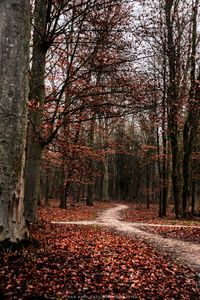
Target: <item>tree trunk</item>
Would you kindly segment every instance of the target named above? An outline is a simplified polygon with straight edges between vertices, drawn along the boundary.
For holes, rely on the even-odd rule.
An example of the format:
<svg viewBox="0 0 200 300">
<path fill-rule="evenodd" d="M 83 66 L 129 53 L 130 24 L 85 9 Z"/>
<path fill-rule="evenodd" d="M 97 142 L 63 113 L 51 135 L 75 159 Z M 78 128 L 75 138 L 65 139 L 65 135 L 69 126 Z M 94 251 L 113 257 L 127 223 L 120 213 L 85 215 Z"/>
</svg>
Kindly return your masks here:
<svg viewBox="0 0 200 300">
<path fill-rule="evenodd" d="M 93 206 L 94 194 L 94 183 L 92 182 L 88 184 L 88 193 L 86 202 L 87 206 Z M 94 127 L 95 119 L 93 119 L 91 120 L 90 137 L 89 135 L 90 141 L 90 147 L 93 148 L 94 144 Z M 89 168 L 91 172 L 92 176 L 93 175 L 92 173 L 94 170 L 94 159 L 92 158 L 90 158 L 89 164 Z M 91 181 L 94 179 L 90 178 L 90 182 Z"/>
<path fill-rule="evenodd" d="M 184 149 L 183 170 L 183 188 L 182 199 L 183 217 L 186 217 L 187 215 L 188 204 L 190 195 L 190 186 L 192 170 L 192 155 L 194 147 L 194 143 L 197 132 L 199 119 L 199 109 L 196 107 L 195 109 L 189 112 L 188 118 L 184 126 Z M 197 82 L 197 91 L 195 100 L 196 104 L 200 99 L 200 89 Z"/>
<path fill-rule="evenodd" d="M 162 209 L 161 214 L 162 216 L 166 216 L 167 212 L 167 186 L 168 188 L 167 181 L 167 160 L 166 162 L 167 154 L 167 138 L 166 113 L 167 109 L 166 104 L 167 106 L 166 100 L 166 96 L 167 92 L 166 87 L 166 42 L 164 42 L 163 48 L 164 52 L 163 69 L 164 73 L 163 74 L 163 87 L 162 106 L 162 138 L 163 150 L 162 169 L 162 186 L 163 184 L 162 191 Z"/>
<path fill-rule="evenodd" d="M 48 168 L 46 169 L 46 173 L 45 188 L 45 206 L 48 206 L 49 204 L 49 173 L 50 173 Z"/>
<path fill-rule="evenodd" d="M 167 49 L 168 47 L 167 53 L 169 64 L 169 81 L 168 96 L 169 112 L 168 119 L 169 135 L 171 144 L 172 152 L 172 179 L 173 185 L 174 201 L 175 213 L 176 217 L 180 217 L 181 213 L 181 186 L 182 188 L 181 180 L 181 176 L 180 169 L 181 171 L 180 160 L 179 137 L 178 115 L 179 117 L 179 92 L 178 94 L 179 86 L 178 77 L 176 66 L 178 65 L 177 62 L 176 48 L 174 43 L 173 20 L 172 16 L 173 12 L 172 13 L 172 8 L 174 4 L 174 0 L 166 0 L 165 5 L 165 9 L 167 32 Z"/>
<path fill-rule="evenodd" d="M 147 188 L 146 201 L 147 209 L 151 208 L 150 207 L 150 169 L 149 162 L 146 167 L 146 190 Z"/>
<path fill-rule="evenodd" d="M 181 185 L 181 180 L 180 167 L 181 169 L 180 162 L 179 152 L 178 141 L 178 137 L 177 130 L 175 130 L 175 134 L 173 131 L 170 135 L 171 137 L 172 157 L 172 181 L 173 185 L 174 201 L 174 205 L 176 218 L 179 218 L 181 215 L 181 189 L 182 183 Z"/>
<path fill-rule="evenodd" d="M 166 171 L 166 191 L 167 195 L 166 198 L 166 202 L 167 204 L 170 203 L 171 194 L 172 186 L 172 174 L 171 176 L 172 171 L 171 168 L 172 170 L 171 164 L 172 166 L 171 162 L 172 158 L 171 160 L 171 148 L 169 139 L 167 139 L 167 154 Z"/>
<path fill-rule="evenodd" d="M 41 178 L 40 176 L 39 182 L 38 195 L 37 199 L 37 203 L 38 205 L 42 205 L 42 185 Z"/>
<path fill-rule="evenodd" d="M 199 86 L 200 74 L 200 70 L 198 78 L 196 83 L 195 78 L 196 63 L 197 37 L 197 18 L 198 12 L 199 0 L 196 0 L 195 6 L 193 12 L 193 23 L 192 42 L 191 65 L 191 84 L 189 102 L 189 110 L 188 114 L 187 119 L 184 125 L 183 144 L 184 148 L 183 169 L 183 182 L 182 203 L 183 217 L 186 217 L 188 212 L 188 204 L 190 196 L 190 186 L 192 170 L 191 166 L 192 164 L 192 156 L 194 145 L 195 138 L 197 133 L 199 118 L 199 112 L 200 90 Z"/>
<path fill-rule="evenodd" d="M 46 56 L 47 48 L 42 38 L 44 34 L 46 22 L 46 1 L 40 0 L 35 1 L 35 10 L 34 15 L 35 19 L 34 24 L 33 51 L 32 68 L 31 72 L 30 93 L 30 101 L 34 103 L 34 109 L 30 112 L 29 117 L 28 143 L 27 148 L 27 154 L 25 172 L 25 198 L 24 202 L 25 206 L 25 218 L 29 221 L 34 223 L 37 219 L 37 215 L 36 210 L 37 206 L 39 185 L 40 175 L 40 167 L 42 150 L 41 135 L 41 125 L 43 112 L 43 108 L 45 93 L 45 60 Z"/>
<path fill-rule="evenodd" d="M 102 201 L 107 202 L 108 200 L 108 187 L 109 181 L 108 164 L 108 156 L 109 155 L 105 154 L 105 158 L 103 160 L 103 165 L 104 169 L 102 186 Z"/>
<path fill-rule="evenodd" d="M 162 193 L 162 216 L 166 216 L 167 212 L 167 191 L 168 187 L 167 178 L 167 168 L 166 159 L 167 153 L 166 149 L 167 145 L 166 140 L 166 136 L 165 138 L 166 133 L 164 131 L 162 135 L 163 141 L 163 158 L 162 175 L 163 188 Z"/>
<path fill-rule="evenodd" d="M 63 162 L 60 169 L 61 169 L 60 176 L 60 202 L 59 207 L 64 208 L 66 208 L 66 203 L 65 199 L 66 201 L 65 194 L 65 169 L 64 160 L 63 158 Z"/>
<path fill-rule="evenodd" d="M 0 183 L 0 241 L 8 238 L 13 242 L 24 238 L 26 230 L 24 219 L 24 209 L 23 205 L 24 191 L 24 172 L 25 152 L 26 130 L 27 114 L 26 103 L 28 95 L 28 81 L 29 59 L 29 42 L 30 28 L 29 1 L 25 0 L 8 0 L 6 1 L 0 1 L 0 93 Z"/>
<path fill-rule="evenodd" d="M 36 141 L 36 142 L 32 141 L 32 144 L 29 140 L 27 147 L 27 154 L 25 172 L 25 196 L 24 200 L 25 214 L 25 219 L 31 222 L 33 222 L 37 221 L 37 215 L 36 211 L 37 207 L 39 191 L 40 187 L 40 163 L 41 159 L 42 149 L 41 145 Z M 31 138 L 32 140 L 32 137 L 28 137 Z"/>
<path fill-rule="evenodd" d="M 94 185 L 91 183 L 92 184 L 88 184 L 88 189 L 86 203 L 87 206 L 93 206 L 94 189 Z"/>
<path fill-rule="evenodd" d="M 103 170 L 102 187 L 102 201 L 107 202 L 109 197 L 108 192 L 109 194 L 109 170 L 108 172 L 109 168 L 108 162 L 109 164 L 108 155 L 105 151 L 104 157 L 102 162 L 103 166 Z M 104 147 L 106 151 L 108 146 L 104 136 L 102 134 L 102 136 L 100 139 L 102 147 L 103 149 Z M 108 129 L 108 123 L 106 118 L 104 121 L 105 132 L 107 136 L 108 134 L 109 136 Z M 99 121 L 102 127 L 102 125 L 103 125 L 100 118 L 100 120 Z"/>
<path fill-rule="evenodd" d="M 193 180 L 192 185 L 192 194 L 191 192 L 192 200 L 192 206 L 191 211 L 194 216 L 195 212 L 195 197 L 196 189 L 195 180 Z"/>
</svg>

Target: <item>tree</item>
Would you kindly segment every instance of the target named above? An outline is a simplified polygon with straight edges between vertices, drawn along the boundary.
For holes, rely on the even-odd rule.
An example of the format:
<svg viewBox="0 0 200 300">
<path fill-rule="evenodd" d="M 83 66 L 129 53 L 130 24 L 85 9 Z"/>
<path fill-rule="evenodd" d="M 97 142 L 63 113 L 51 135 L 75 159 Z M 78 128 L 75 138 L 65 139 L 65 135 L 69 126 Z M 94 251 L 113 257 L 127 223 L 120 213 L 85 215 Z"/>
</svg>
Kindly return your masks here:
<svg viewBox="0 0 200 300">
<path fill-rule="evenodd" d="M 45 44 L 41 37 L 45 35 L 45 27 L 47 14 L 46 9 L 46 1 L 35 0 L 35 18 L 33 42 L 34 45 L 33 50 L 32 67 L 31 72 L 30 89 L 30 93 L 29 98 L 34 101 L 38 109 L 36 110 L 32 110 L 29 117 L 30 121 L 28 132 L 27 155 L 26 159 L 25 176 L 25 199 L 24 203 L 25 207 L 25 218 L 30 221 L 35 221 L 36 215 L 36 209 L 39 191 L 38 187 L 40 179 L 40 163 L 42 152 L 42 145 L 38 140 L 38 136 L 35 136 L 35 132 L 41 126 L 42 118 L 42 114 L 44 102 L 45 88 L 44 84 L 45 76 L 45 59 L 48 48 L 47 43 Z"/>
<path fill-rule="evenodd" d="M 194 149 L 194 145 L 198 129 L 200 112 L 200 107 L 199 103 L 200 99 L 200 88 L 199 84 L 200 76 L 200 68 L 196 79 L 196 63 L 198 39 L 197 38 L 197 18 L 198 14 L 199 0 L 196 0 L 193 10 L 192 23 L 192 39 L 191 44 L 192 42 L 191 57 L 191 73 L 190 75 L 191 79 L 191 83 L 188 104 L 188 112 L 186 120 L 184 125 L 183 136 L 183 147 L 184 151 L 183 164 L 183 182 L 182 201 L 183 217 L 186 217 L 188 213 L 188 207 L 189 199 L 191 192 L 192 188 L 190 186 L 192 175 L 192 156 Z"/>
<path fill-rule="evenodd" d="M 154 73 L 157 80 L 156 89 L 160 92 L 156 102 L 158 114 L 158 133 L 157 137 L 159 152 L 160 178 L 160 182 L 162 185 L 162 197 L 160 214 L 165 216 L 169 188 L 168 171 L 171 159 L 172 171 L 172 182 L 175 213 L 177 217 L 187 216 L 190 203 L 190 197 L 192 189 L 192 158 L 197 137 L 199 122 L 199 90 L 198 79 L 199 43 L 198 28 L 199 16 L 198 12 L 199 2 L 198 0 L 191 1 L 187 0 L 180 1 L 170 0 L 155 0 L 148 4 L 148 8 L 146 9 L 142 18 L 140 40 L 145 43 L 145 47 L 146 51 L 149 55 L 146 68 L 149 78 Z"/>
<path fill-rule="evenodd" d="M 29 114 L 29 127 L 28 134 L 27 155 L 25 175 L 25 217 L 28 221 L 33 222 L 37 219 L 36 209 L 38 200 L 38 196 L 40 192 L 40 168 L 42 152 L 45 146 L 49 144 L 56 135 L 60 126 L 56 126 L 56 116 L 60 106 L 64 102 L 60 103 L 63 95 L 67 87 L 68 81 L 71 74 L 70 71 L 76 50 L 74 50 L 69 68 L 66 73 L 67 77 L 63 84 L 58 96 L 55 100 L 55 108 L 53 113 L 51 107 L 51 120 L 49 124 L 50 129 L 46 138 L 42 133 L 42 121 L 44 116 L 45 94 L 45 83 L 46 73 L 45 75 L 47 53 L 51 56 L 50 49 L 54 43 L 54 52 L 58 48 L 56 39 L 60 39 L 63 40 L 63 35 L 72 25 L 75 20 L 82 18 L 84 19 L 84 12 L 91 1 L 75 4 L 75 1 L 50 1 L 36 0 L 34 10 L 33 51 L 31 75 L 30 86 L 30 103 L 32 107 Z M 67 47 L 71 41 L 71 34 L 64 36 L 67 45 L 62 53 L 64 56 Z M 50 69 L 54 65 L 54 61 L 51 61 Z M 59 43 L 61 50 L 62 48 L 62 43 Z"/>
<path fill-rule="evenodd" d="M 119 38 L 119 32 L 112 29 L 119 26 L 122 21 L 120 17 L 120 9 L 121 0 L 115 1 L 95 0 L 77 1 L 50 1 L 36 0 L 34 9 L 33 36 L 33 51 L 30 86 L 30 106 L 26 169 L 25 192 L 25 215 L 26 219 L 32 222 L 36 221 L 36 210 L 39 191 L 39 184 L 41 157 L 44 147 L 51 143 L 56 136 L 60 133 L 62 127 L 71 122 L 75 122 L 76 117 L 84 108 L 86 121 L 90 115 L 90 112 L 104 105 L 105 109 L 111 105 L 110 101 L 105 96 L 108 92 L 104 92 L 101 87 L 96 86 L 94 82 L 94 74 L 98 68 L 102 68 L 106 72 L 112 72 L 115 64 L 117 67 L 125 58 L 121 59 L 122 43 L 116 52 L 114 57 L 111 52 L 104 61 L 104 54 L 100 47 L 103 37 L 103 44 L 109 40 L 104 41 L 109 32 L 112 32 L 111 37 L 113 43 L 114 37 Z M 116 84 L 118 78 L 115 78 L 113 93 L 122 92 L 122 88 Z M 102 26 L 99 30 L 96 24 L 99 19 L 95 17 L 94 12 L 97 16 L 97 11 L 101 17 Z M 112 18 L 109 23 L 102 9 L 107 9 L 107 13 L 111 14 Z M 104 101 L 99 101 L 98 97 L 102 94 L 105 94 Z M 107 47 L 107 53 L 109 52 L 111 47 Z M 54 81 L 52 88 L 49 84 Z M 93 64 L 94 57 L 96 64 Z"/>
<path fill-rule="evenodd" d="M 29 5 L 29 1 L 25 0 L 11 1 L 13 0 L 0 1 L 0 47 L 1 51 L 0 56 L 0 240 L 9 239 L 13 242 L 24 237 L 26 230 L 24 219 L 24 209 L 23 205 L 24 191 L 24 173 L 25 151 L 26 129 L 27 111 L 26 106 L 28 94 L 29 47 L 29 22 L 30 24 L 29 13 L 30 9 Z"/>
</svg>

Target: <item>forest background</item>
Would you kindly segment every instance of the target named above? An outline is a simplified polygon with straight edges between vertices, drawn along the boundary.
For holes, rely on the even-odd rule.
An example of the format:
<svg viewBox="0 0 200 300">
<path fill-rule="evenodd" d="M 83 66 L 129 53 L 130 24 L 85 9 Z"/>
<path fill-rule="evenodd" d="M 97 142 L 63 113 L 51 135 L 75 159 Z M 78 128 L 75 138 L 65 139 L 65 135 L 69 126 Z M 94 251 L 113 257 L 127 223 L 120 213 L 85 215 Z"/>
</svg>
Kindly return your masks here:
<svg viewBox="0 0 200 300">
<path fill-rule="evenodd" d="M 31 46 L 27 52 L 26 59 L 30 57 L 28 116 L 28 123 L 26 143 L 25 188 L 23 193 L 23 183 L 19 179 L 23 174 L 24 161 L 15 159 L 12 163 L 19 169 L 15 172 L 5 169 L 5 150 L 12 156 L 15 151 L 23 155 L 23 150 L 13 146 L 8 149 L 2 144 L 1 168 L 11 184 L 1 184 L 1 239 L 10 238 L 14 241 L 23 237 L 25 231 L 23 205 L 26 221 L 31 223 L 37 221 L 37 206 L 45 197 L 45 205 L 49 204 L 49 198 L 59 199 L 61 207 L 66 208 L 68 201 L 86 201 L 86 205 L 92 205 L 94 200 L 146 203 L 148 209 L 151 203 L 159 203 L 159 216 L 166 216 L 167 205 L 173 204 L 176 218 L 186 217 L 190 214 L 198 214 L 200 193 L 199 184 L 199 106 L 200 90 L 199 51 L 199 0 L 190 1 L 166 0 L 145 1 L 107 0 L 77 0 L 37 0 L 31 2 L 30 16 L 31 30 L 28 25 L 22 43 L 30 38 Z M 0 132 L 4 133 L 9 125 L 6 121 Z M 12 122 L 12 130 L 17 126 L 13 118 Z M 25 134 L 22 135 L 22 147 L 25 142 Z M 12 84 L 23 86 L 23 81 L 14 84 L 15 79 Z M 13 10 L 20 14 L 17 4 Z M 28 3 L 24 8 L 28 17 Z M 5 119 L 7 115 L 2 110 L 1 114 Z M 2 12 L 9 8 L 2 5 Z M 14 67 L 9 63 L 10 68 L 14 71 Z"/>
</svg>

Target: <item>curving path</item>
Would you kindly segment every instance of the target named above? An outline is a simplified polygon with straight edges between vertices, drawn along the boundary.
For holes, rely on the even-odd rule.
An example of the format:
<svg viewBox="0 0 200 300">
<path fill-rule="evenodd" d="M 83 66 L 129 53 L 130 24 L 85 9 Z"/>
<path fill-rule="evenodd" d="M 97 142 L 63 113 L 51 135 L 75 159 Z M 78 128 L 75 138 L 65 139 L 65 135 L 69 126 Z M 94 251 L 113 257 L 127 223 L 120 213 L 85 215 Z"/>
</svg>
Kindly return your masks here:
<svg viewBox="0 0 200 300">
<path fill-rule="evenodd" d="M 112 228 L 122 233 L 134 238 L 144 241 L 162 251 L 165 253 L 169 254 L 176 260 L 192 268 L 196 271 L 197 277 L 200 277 L 200 244 L 182 241 L 177 239 L 165 238 L 157 234 L 151 233 L 144 231 L 139 228 L 144 225 L 153 226 L 161 226 L 161 225 L 141 223 L 132 223 L 121 221 L 119 217 L 119 212 L 128 208 L 128 206 L 124 205 L 116 205 L 116 207 L 110 208 L 100 213 L 96 221 L 65 222 L 51 222 L 57 224 L 68 224 L 91 225 L 93 224 L 98 225 L 107 226 Z M 188 227 L 184 226 L 176 225 L 176 227 Z M 173 225 L 167 225 L 170 226 L 175 226 Z M 191 227 L 196 227 L 195 225 Z"/>
</svg>

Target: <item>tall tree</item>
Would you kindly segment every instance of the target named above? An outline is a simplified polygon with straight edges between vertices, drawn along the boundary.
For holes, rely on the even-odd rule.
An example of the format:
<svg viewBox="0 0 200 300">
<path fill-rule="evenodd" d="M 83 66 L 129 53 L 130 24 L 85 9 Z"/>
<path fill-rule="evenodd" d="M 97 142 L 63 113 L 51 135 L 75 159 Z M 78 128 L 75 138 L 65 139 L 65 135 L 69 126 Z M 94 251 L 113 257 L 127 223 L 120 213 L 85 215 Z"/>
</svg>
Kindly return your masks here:
<svg viewBox="0 0 200 300">
<path fill-rule="evenodd" d="M 28 81 L 29 59 L 29 32 L 30 26 L 29 11 L 30 13 L 29 1 L 25 0 L 9 0 L 5 1 L 0 1 L 0 91 L 0 240 L 9 239 L 13 242 L 24 237 L 26 231 L 24 219 L 24 209 L 23 205 L 24 193 L 24 170 L 27 111 L 26 106 L 28 95 Z"/>
<path fill-rule="evenodd" d="M 183 217 L 186 217 L 188 212 L 188 206 L 191 188 L 190 185 L 192 182 L 191 177 L 192 179 L 192 156 L 194 149 L 194 145 L 197 133 L 199 123 L 200 109 L 199 100 L 200 102 L 200 88 L 199 84 L 200 76 L 200 68 L 199 73 L 196 77 L 196 61 L 198 40 L 197 35 L 197 18 L 198 14 L 199 0 L 196 0 L 193 10 L 192 23 L 192 35 L 191 66 L 191 83 L 188 104 L 188 112 L 186 120 L 184 125 L 183 138 L 183 147 L 184 151 L 183 166 L 183 184 L 182 201 Z"/>
<path fill-rule="evenodd" d="M 45 30 L 46 32 L 47 12 L 46 1 L 36 0 L 35 2 L 34 19 L 33 50 L 32 67 L 31 71 L 30 90 L 30 100 L 34 102 L 36 108 L 30 111 L 29 120 L 27 152 L 25 172 L 25 199 L 24 203 L 25 209 L 25 218 L 30 221 L 36 221 L 36 209 L 39 192 L 40 170 L 40 164 L 42 152 L 42 147 L 43 147 L 38 135 L 35 134 L 40 132 L 38 131 L 41 127 L 42 118 L 44 101 L 45 93 L 45 64 L 46 54 L 50 44 L 47 43 Z"/>
<path fill-rule="evenodd" d="M 178 116 L 179 110 L 179 83 L 177 78 L 178 74 L 179 61 L 177 61 L 177 55 L 175 43 L 174 32 L 173 28 L 174 26 L 174 21 L 173 14 L 177 14 L 177 5 L 176 1 L 172 0 L 167 0 L 165 6 L 165 10 L 167 33 L 167 47 L 168 49 L 167 53 L 169 65 L 169 77 L 168 100 L 169 108 L 170 110 L 168 118 L 169 128 L 169 134 L 171 143 L 172 151 L 172 165 L 173 171 L 172 176 L 175 207 L 175 211 L 176 217 L 179 217 L 181 213 L 181 180 L 180 167 L 181 169 L 180 160 L 180 153 L 179 136 L 180 132 L 179 131 L 178 120 L 179 114 Z"/>
<path fill-rule="evenodd" d="M 159 125 L 162 129 L 162 136 L 161 153 L 163 158 L 161 166 L 163 175 L 161 180 L 163 188 L 163 210 L 162 214 L 165 215 L 168 185 L 167 174 L 167 161 L 170 156 L 172 160 L 172 172 L 173 192 L 176 216 L 187 215 L 191 185 L 191 164 L 194 142 L 197 134 L 199 114 L 198 99 L 197 69 L 199 40 L 198 35 L 198 11 L 199 1 L 195 0 L 191 1 L 187 0 L 178 1 L 174 0 L 155 0 L 150 3 L 145 13 L 150 17 L 143 18 L 144 28 L 141 24 L 141 40 L 147 43 L 146 47 L 151 55 L 148 61 L 148 73 L 155 71 L 160 92 L 157 105 L 158 109 L 158 117 L 160 118 Z M 171 150 L 171 156 L 167 155 L 167 149 Z M 168 146 L 168 138 L 170 142 L 170 148 Z M 161 140 L 159 134 L 157 138 Z"/>
<path fill-rule="evenodd" d="M 103 68 L 108 71 L 113 70 L 114 64 L 118 65 L 122 56 L 117 57 L 109 56 L 103 61 L 105 55 L 99 49 L 102 42 L 100 39 L 121 22 L 121 19 L 115 20 L 114 15 L 108 27 L 107 17 L 101 12 L 101 17 L 102 29 L 96 28 L 92 23 L 99 21 L 93 14 L 102 10 L 102 7 L 107 8 L 107 12 L 114 10 L 114 14 L 118 15 L 118 9 L 121 0 L 116 1 L 112 0 L 108 1 L 104 0 L 94 1 L 95 0 L 75 1 L 74 0 L 50 1 L 36 0 L 34 14 L 33 53 L 30 89 L 30 103 L 31 110 L 29 116 L 29 134 L 27 150 L 26 176 L 25 185 L 25 215 L 28 220 L 32 222 L 36 221 L 36 210 L 39 187 L 40 167 L 42 150 L 59 134 L 61 126 L 68 124 L 73 120 L 74 121 L 84 108 L 87 121 L 91 110 L 98 109 L 100 105 L 104 105 L 106 109 L 110 104 L 105 96 L 105 101 L 95 101 L 102 92 L 102 88 L 98 89 L 93 81 L 96 69 Z M 97 62 L 95 66 L 91 63 L 97 52 L 101 64 Z M 50 81 L 54 81 L 53 88 L 50 87 Z"/>
</svg>

